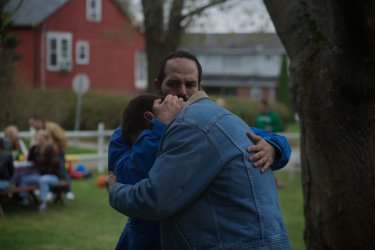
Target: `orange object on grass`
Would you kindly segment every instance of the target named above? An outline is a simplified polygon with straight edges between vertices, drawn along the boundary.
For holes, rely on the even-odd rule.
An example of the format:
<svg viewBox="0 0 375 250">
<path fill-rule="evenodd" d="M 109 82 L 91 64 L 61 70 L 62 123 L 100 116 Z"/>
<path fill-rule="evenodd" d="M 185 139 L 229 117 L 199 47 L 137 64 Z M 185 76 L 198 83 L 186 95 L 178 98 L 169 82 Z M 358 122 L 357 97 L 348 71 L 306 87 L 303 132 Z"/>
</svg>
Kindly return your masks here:
<svg viewBox="0 0 375 250">
<path fill-rule="evenodd" d="M 106 183 L 106 176 L 104 175 L 99 175 L 96 179 L 96 184 L 101 187 L 105 187 Z"/>
</svg>

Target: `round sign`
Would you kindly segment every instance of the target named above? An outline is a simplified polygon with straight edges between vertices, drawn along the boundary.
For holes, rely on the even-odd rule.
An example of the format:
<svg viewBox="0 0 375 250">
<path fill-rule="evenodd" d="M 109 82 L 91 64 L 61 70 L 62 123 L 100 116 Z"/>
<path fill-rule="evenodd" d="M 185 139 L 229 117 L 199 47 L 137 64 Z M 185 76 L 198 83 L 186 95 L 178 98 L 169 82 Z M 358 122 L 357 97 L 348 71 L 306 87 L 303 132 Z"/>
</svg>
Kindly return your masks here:
<svg viewBox="0 0 375 250">
<path fill-rule="evenodd" d="M 73 82 L 72 85 L 74 91 L 78 94 L 84 94 L 89 90 L 90 82 L 89 77 L 85 74 L 78 74 L 73 78 Z"/>
</svg>

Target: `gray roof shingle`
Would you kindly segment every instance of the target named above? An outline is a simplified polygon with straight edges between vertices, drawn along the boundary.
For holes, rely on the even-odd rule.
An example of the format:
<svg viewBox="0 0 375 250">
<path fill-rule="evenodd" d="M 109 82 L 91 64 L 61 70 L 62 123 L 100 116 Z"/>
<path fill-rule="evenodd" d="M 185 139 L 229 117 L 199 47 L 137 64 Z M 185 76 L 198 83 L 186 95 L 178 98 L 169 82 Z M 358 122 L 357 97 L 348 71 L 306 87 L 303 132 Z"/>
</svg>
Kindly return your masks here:
<svg viewBox="0 0 375 250">
<path fill-rule="evenodd" d="M 63 5 L 69 1 L 67 0 L 12 0 L 6 5 L 5 10 L 8 12 L 12 13 L 16 10 L 12 18 L 12 26 L 35 26 L 39 24 Z M 17 8 L 21 2 L 20 6 L 17 10 Z"/>
</svg>

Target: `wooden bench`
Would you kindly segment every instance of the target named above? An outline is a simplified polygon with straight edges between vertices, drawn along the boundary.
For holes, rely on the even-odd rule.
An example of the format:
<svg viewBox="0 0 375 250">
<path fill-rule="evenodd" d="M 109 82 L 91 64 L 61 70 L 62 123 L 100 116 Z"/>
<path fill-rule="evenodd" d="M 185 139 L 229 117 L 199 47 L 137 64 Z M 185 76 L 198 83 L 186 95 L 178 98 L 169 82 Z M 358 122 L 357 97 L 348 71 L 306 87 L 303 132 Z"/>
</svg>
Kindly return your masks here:
<svg viewBox="0 0 375 250">
<path fill-rule="evenodd" d="M 8 189 L 0 191 L 0 198 L 3 196 L 11 197 L 15 194 L 22 192 L 27 192 L 30 194 L 36 204 L 38 200 L 34 193 L 34 191 L 39 189 L 39 188 L 38 184 L 31 184 L 29 185 L 12 187 Z M 53 186 L 50 188 L 53 193 L 55 193 L 54 200 L 53 199 L 54 204 L 58 204 L 59 202 L 62 206 L 64 203 L 64 201 L 62 193 L 63 193 L 64 189 L 65 188 L 69 186 L 69 182 L 64 180 L 61 180 L 57 185 Z M 0 202 L 0 216 L 4 216 L 4 212 Z"/>
</svg>

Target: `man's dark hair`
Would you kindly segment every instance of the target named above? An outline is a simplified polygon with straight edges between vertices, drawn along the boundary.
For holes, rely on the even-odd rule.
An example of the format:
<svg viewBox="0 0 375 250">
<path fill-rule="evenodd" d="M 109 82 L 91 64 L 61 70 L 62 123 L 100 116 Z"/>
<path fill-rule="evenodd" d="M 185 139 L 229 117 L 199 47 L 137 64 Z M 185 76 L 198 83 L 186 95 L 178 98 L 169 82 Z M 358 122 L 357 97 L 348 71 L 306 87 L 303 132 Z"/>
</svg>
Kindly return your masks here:
<svg viewBox="0 0 375 250">
<path fill-rule="evenodd" d="M 43 121 L 44 122 L 45 121 L 42 116 L 41 116 L 38 114 L 33 114 L 28 118 L 31 119 L 39 121 Z"/>
<path fill-rule="evenodd" d="M 123 112 L 122 115 L 121 131 L 123 137 L 126 142 L 131 143 L 130 138 L 133 134 L 134 135 L 140 131 L 150 128 L 148 121 L 144 117 L 144 112 L 148 111 L 152 112 L 153 104 L 154 100 L 160 98 L 154 94 L 150 94 L 146 93 L 148 94 L 143 94 L 134 98 L 128 103 Z"/>
<path fill-rule="evenodd" d="M 261 104 L 267 107 L 269 106 L 268 100 L 264 99 L 263 98 L 260 102 Z"/>
<path fill-rule="evenodd" d="M 198 84 L 202 83 L 201 82 L 202 74 L 202 67 L 196 56 L 195 56 L 187 51 L 183 50 L 177 50 L 166 55 L 160 60 L 158 68 L 157 79 L 159 82 L 163 82 L 163 81 L 165 77 L 165 66 L 167 61 L 171 59 L 178 58 L 184 58 L 189 59 L 195 62 L 197 66 L 198 72 Z"/>
</svg>

